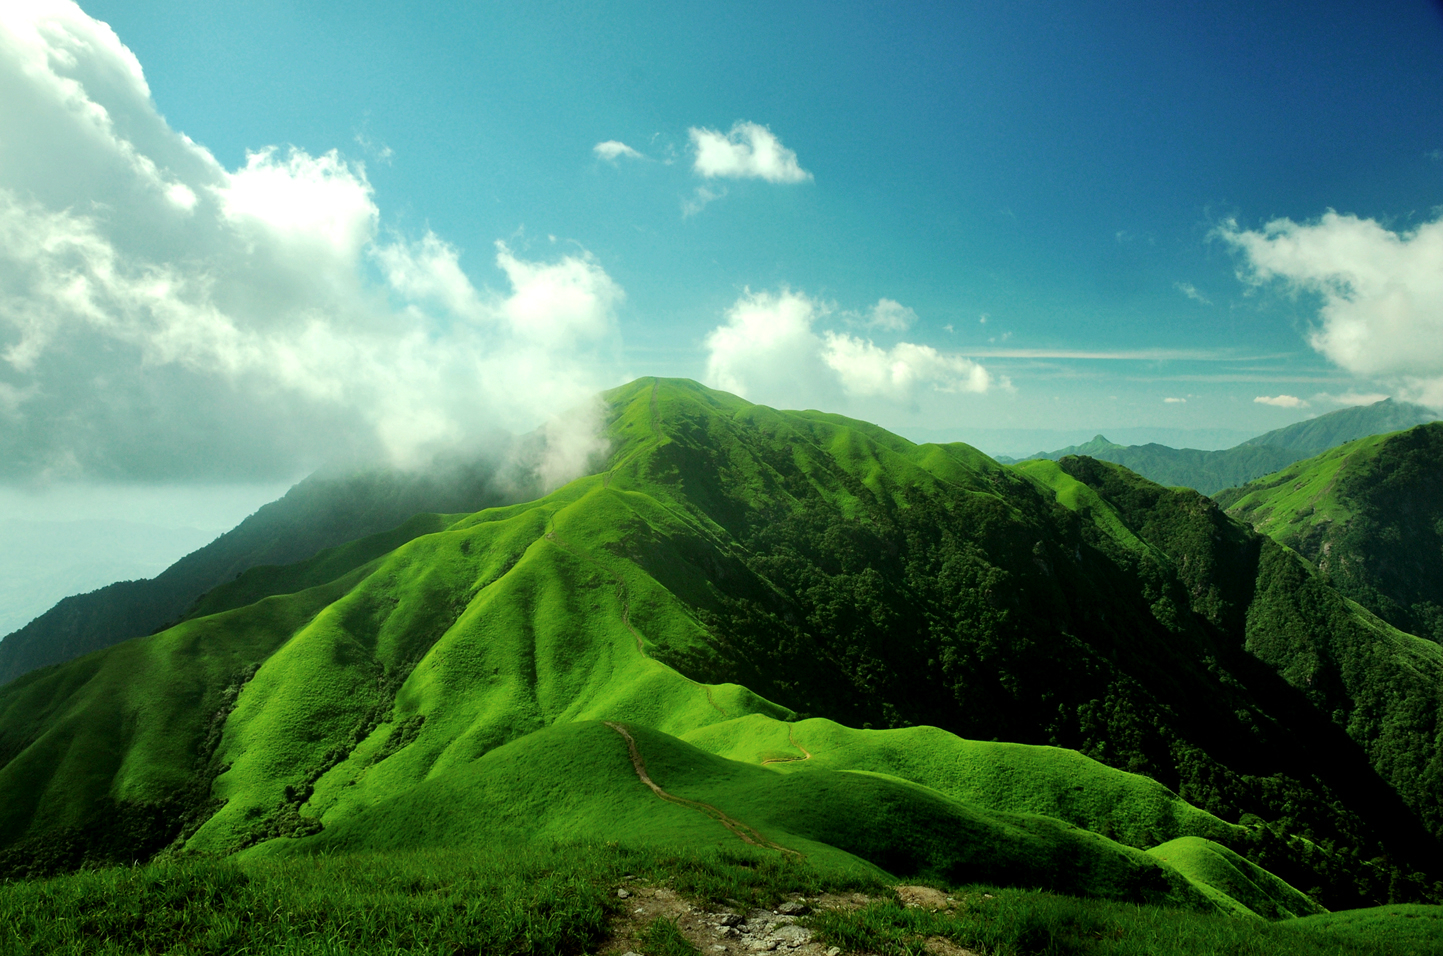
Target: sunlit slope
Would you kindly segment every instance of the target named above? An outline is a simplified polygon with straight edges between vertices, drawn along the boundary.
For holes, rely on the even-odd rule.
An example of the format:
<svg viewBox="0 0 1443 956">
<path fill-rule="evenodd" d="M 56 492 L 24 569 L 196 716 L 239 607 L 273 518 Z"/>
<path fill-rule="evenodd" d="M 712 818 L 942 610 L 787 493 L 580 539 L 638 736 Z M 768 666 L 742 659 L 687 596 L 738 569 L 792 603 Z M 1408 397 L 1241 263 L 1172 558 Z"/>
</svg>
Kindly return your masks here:
<svg viewBox="0 0 1443 956">
<path fill-rule="evenodd" d="M 1148 848 L 1185 834 L 1217 840 L 1234 840 L 1241 829 L 1187 803 L 1154 779 L 1114 769 L 1066 749 L 963 739 L 933 726 L 884 730 L 857 730 L 820 718 L 787 724 L 759 714 L 707 726 L 684 736 L 687 741 L 710 752 L 743 762 L 768 766 L 783 772 L 809 772 L 816 769 L 862 771 L 919 783 L 975 808 L 1046 815 L 1134 847 Z"/>
<path fill-rule="evenodd" d="M 684 739 L 782 781 L 831 779 L 958 805 L 977 813 L 1042 813 L 1142 848 L 1185 834 L 1214 837 L 1244 848 L 1258 830 L 1219 823 L 1249 812 L 1281 829 L 1329 842 L 1341 859 L 1428 853 L 1414 792 L 1404 804 L 1390 783 L 1431 758 L 1437 744 L 1395 727 L 1400 757 L 1375 764 L 1296 683 L 1319 631 L 1354 613 L 1285 551 L 1223 517 L 1205 500 L 1077 459 L 1010 470 L 964 445 L 917 446 L 873 426 L 818 412 L 779 412 L 686 382 L 646 379 L 605 395 L 611 452 L 602 470 L 539 500 L 444 522 L 373 560 L 363 548 L 264 575 L 214 598 L 223 607 L 240 594 L 270 596 L 0 688 L 0 833 L 11 862 L 49 856 L 74 863 L 182 841 L 195 850 L 232 851 L 286 836 L 307 845 L 349 833 L 420 787 L 459 779 L 500 747 L 572 723 L 611 719 Z M 825 742 L 809 761 L 758 765 L 788 750 L 814 730 Z M 1300 871 L 1287 881 L 1343 894 L 1324 872 Z M 1349 672 L 1391 674 L 1394 658 L 1382 653 Z M 932 725 L 967 738 L 1042 745 L 968 744 L 917 725 Z M 786 832 L 863 856 L 810 830 Z M 342 576 L 313 588 L 323 564 Z"/>
<path fill-rule="evenodd" d="M 901 779 L 815 767 L 786 774 L 712 755 L 664 733 L 640 726 L 586 722 L 557 724 L 490 751 L 481 758 L 435 772 L 405 793 L 357 810 L 309 840 L 272 842 L 254 852 L 279 853 L 483 846 L 496 840 L 538 838 L 573 840 L 611 839 L 634 844 L 754 845 L 832 865 L 876 866 L 892 875 L 1049 888 L 1081 895 L 1202 905 L 1218 891 L 1199 886 L 1141 852 L 1045 816 L 986 811 Z M 630 735 L 640 763 L 657 790 L 642 784 L 621 730 Z"/>
<path fill-rule="evenodd" d="M 1315 901 L 1275 876 L 1220 845 L 1197 837 L 1182 837 L 1150 849 L 1147 854 L 1166 863 L 1189 878 L 1224 912 L 1273 920 L 1310 916 L 1326 912 Z"/>
<path fill-rule="evenodd" d="M 1401 629 L 1443 643 L 1443 476 L 1443 423 L 1432 423 L 1393 434 L 1360 439 L 1218 496 L 1229 513 L 1304 556 L 1332 586 Z"/>
</svg>

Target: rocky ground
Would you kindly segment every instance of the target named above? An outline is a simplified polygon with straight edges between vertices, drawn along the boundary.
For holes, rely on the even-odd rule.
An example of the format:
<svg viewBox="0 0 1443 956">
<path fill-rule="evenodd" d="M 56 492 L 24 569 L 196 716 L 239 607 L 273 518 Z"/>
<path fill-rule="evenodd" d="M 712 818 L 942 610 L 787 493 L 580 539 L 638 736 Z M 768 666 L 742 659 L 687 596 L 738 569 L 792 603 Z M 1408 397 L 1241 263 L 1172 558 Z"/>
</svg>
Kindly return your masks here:
<svg viewBox="0 0 1443 956">
<path fill-rule="evenodd" d="M 792 896 L 772 909 L 695 905 L 665 886 L 650 886 L 628 881 L 617 892 L 629 911 L 614 924 L 612 937 L 600 952 L 609 956 L 639 956 L 647 951 L 641 940 L 647 928 L 657 917 L 673 920 L 682 934 L 704 956 L 748 956 L 768 952 L 806 956 L 840 956 L 842 949 L 822 944 L 805 925 L 807 915 L 828 910 L 856 910 L 875 899 L 863 894 L 826 894 L 815 897 Z M 957 905 L 955 899 L 929 887 L 899 886 L 895 892 L 904 905 L 946 911 Z M 936 956 L 977 956 L 939 937 L 924 941 L 927 949 Z"/>
</svg>

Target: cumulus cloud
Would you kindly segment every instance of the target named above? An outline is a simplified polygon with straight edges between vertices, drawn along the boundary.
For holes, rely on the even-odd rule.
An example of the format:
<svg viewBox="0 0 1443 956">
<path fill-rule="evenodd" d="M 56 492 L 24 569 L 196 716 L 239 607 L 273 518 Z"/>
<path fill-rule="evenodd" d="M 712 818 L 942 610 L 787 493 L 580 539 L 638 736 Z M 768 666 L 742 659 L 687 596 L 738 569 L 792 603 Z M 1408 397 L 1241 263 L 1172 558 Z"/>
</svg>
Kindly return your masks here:
<svg viewBox="0 0 1443 956">
<path fill-rule="evenodd" d="M 622 142 L 614 140 L 597 143 L 593 148 L 594 154 L 599 158 L 614 162 L 620 158 L 639 159 L 644 157 L 640 152 Z"/>
<path fill-rule="evenodd" d="M 882 298 L 867 312 L 866 325 L 884 331 L 905 331 L 915 322 L 917 317 L 914 310 L 888 298 Z"/>
<path fill-rule="evenodd" d="M 1255 397 L 1254 402 L 1260 404 L 1268 405 L 1276 407 L 1296 409 L 1308 407 L 1310 403 L 1295 396 L 1284 394 L 1274 396 L 1261 396 Z"/>
<path fill-rule="evenodd" d="M 69 2 L 51 1 L 6 8 L 0 20 L 0 245 L 0 456 L 0 478 L 283 479 L 335 455 L 383 456 L 403 465 L 497 427 L 527 429 L 577 404 L 611 378 L 603 370 L 615 340 L 615 310 L 624 293 L 585 252 L 537 262 L 499 243 L 492 258 L 501 291 L 473 284 L 456 249 L 430 232 L 416 241 L 385 234 L 365 168 L 333 151 L 317 156 L 301 150 L 258 149 L 235 171 L 165 123 L 152 102 L 139 63 L 112 31 Z M 586 446 L 556 425 L 565 442 Z"/>
<path fill-rule="evenodd" d="M 774 183 L 795 183 L 813 179 L 812 174 L 799 166 L 795 152 L 784 147 L 768 127 L 753 122 L 737 121 L 728 133 L 700 127 L 689 128 L 689 134 L 695 153 L 693 168 L 696 173 L 707 178 L 758 178 Z"/>
<path fill-rule="evenodd" d="M 823 361 L 837 376 L 845 392 L 851 396 L 882 397 L 899 402 L 912 400 L 921 386 L 930 385 L 938 391 L 986 393 L 992 385 L 992 377 L 984 367 L 962 356 L 941 353 L 930 347 L 902 341 L 888 350 L 877 346 L 872 341 L 830 331 L 824 333 Z"/>
<path fill-rule="evenodd" d="M 983 366 L 963 356 L 939 352 L 931 347 L 902 341 L 888 348 L 867 339 L 817 326 L 832 314 L 831 307 L 792 290 L 753 293 L 749 290 L 726 312 L 725 321 L 706 338 L 708 384 L 768 404 L 793 407 L 806 404 L 827 405 L 849 399 L 879 399 L 900 403 L 914 402 L 922 390 L 983 393 L 994 387 L 1011 387 L 1005 378 L 995 378 Z"/>
<path fill-rule="evenodd" d="M 1392 231 L 1376 221 L 1330 211 L 1316 221 L 1300 224 L 1288 219 L 1273 220 L 1259 230 L 1245 230 L 1229 220 L 1216 233 L 1239 252 L 1239 278 L 1253 286 L 1277 282 L 1290 292 L 1316 295 L 1321 300 L 1317 323 L 1308 337 L 1313 348 L 1338 365 L 1354 373 L 1395 383 L 1412 397 L 1434 406 L 1443 406 L 1443 217 L 1406 231 Z"/>
</svg>

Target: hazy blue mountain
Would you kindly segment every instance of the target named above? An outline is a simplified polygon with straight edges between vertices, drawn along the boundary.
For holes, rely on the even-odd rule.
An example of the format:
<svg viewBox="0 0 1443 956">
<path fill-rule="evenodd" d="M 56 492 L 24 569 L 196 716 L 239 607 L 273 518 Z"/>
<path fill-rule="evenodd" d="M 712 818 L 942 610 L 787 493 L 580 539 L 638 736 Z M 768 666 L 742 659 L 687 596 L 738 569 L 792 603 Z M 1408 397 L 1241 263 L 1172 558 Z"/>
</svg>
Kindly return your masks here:
<svg viewBox="0 0 1443 956">
<path fill-rule="evenodd" d="M 1441 416 L 1426 407 L 1388 399 L 1369 405 L 1346 408 L 1260 435 L 1229 449 L 1212 451 L 1153 444 L 1122 446 L 1099 434 L 1089 442 L 1048 452 L 1040 452 L 1024 460 L 1059 460 L 1068 455 L 1082 455 L 1120 464 L 1158 483 L 1173 487 L 1191 487 L 1208 495 L 1246 483 L 1350 440 L 1397 431 L 1436 420 Z M 1015 461 L 1004 456 L 997 459 L 1007 464 Z"/>
<path fill-rule="evenodd" d="M 155 576 L 181 557 L 212 540 L 217 534 L 192 527 L 169 527 L 120 520 L 62 521 L 0 519 L 0 633 L 8 633 L 22 626 L 68 595 L 87 592 L 117 581 Z"/>
<path fill-rule="evenodd" d="M 66 661 L 138 636 L 149 634 L 181 620 L 203 594 L 260 565 L 287 565 L 310 558 L 321 550 L 394 529 L 418 513 L 465 513 L 535 495 L 537 489 L 510 476 L 499 476 L 504 450 L 493 456 L 450 461 L 416 474 L 382 467 L 347 473 L 317 472 L 228 532 L 175 563 L 152 579 L 123 581 L 66 598 L 0 642 L 0 685 L 37 668 Z"/>
</svg>

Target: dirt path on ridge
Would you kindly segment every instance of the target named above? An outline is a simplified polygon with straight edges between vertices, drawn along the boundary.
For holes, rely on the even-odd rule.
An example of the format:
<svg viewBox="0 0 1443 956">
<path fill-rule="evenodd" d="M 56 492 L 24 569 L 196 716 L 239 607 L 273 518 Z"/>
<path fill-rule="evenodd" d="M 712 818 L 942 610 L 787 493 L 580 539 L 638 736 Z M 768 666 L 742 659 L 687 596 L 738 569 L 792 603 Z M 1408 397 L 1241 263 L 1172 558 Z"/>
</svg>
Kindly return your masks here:
<svg viewBox="0 0 1443 956">
<path fill-rule="evenodd" d="M 762 765 L 777 763 L 806 761 L 812 758 L 812 753 L 802 746 L 795 740 L 794 731 L 794 724 L 789 723 L 788 727 L 789 731 L 789 743 L 804 755 L 800 757 L 789 756 L 783 757 L 774 757 L 765 759 L 761 761 Z"/>
<path fill-rule="evenodd" d="M 639 779 L 661 799 L 702 813 L 716 820 L 746 843 L 756 846 L 775 850 L 801 858 L 804 854 L 768 840 L 753 828 L 737 820 L 710 804 L 676 796 L 664 790 L 650 778 L 634 738 L 622 724 L 605 720 L 606 725 L 622 736 L 626 743 L 633 767 Z"/>
</svg>

